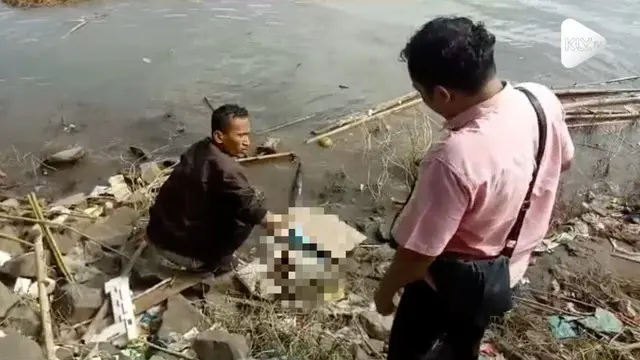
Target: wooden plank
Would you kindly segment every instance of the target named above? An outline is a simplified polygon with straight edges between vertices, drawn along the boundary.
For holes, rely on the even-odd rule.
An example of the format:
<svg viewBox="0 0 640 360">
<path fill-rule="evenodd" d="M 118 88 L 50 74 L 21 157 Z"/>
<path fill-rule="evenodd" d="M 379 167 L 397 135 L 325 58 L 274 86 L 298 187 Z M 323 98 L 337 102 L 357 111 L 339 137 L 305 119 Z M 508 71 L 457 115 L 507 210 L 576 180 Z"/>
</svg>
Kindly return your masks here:
<svg viewBox="0 0 640 360">
<path fill-rule="evenodd" d="M 181 292 L 201 282 L 212 275 L 208 274 L 206 275 L 185 275 L 177 276 L 171 279 L 164 280 L 152 288 L 139 295 L 134 298 L 135 313 L 138 315 L 169 298 L 173 295 Z"/>
</svg>

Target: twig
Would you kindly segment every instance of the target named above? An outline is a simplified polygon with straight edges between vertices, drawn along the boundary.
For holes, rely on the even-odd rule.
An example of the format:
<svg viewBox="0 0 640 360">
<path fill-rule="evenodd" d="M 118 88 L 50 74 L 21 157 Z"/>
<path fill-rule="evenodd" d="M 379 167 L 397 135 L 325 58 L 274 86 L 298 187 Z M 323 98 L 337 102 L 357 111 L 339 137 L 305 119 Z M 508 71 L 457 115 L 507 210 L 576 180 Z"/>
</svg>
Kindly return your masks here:
<svg viewBox="0 0 640 360">
<path fill-rule="evenodd" d="M 209 107 L 211 111 L 215 111 L 215 109 L 209 99 L 205 96 L 203 99 L 203 100 L 208 107 Z"/>
<path fill-rule="evenodd" d="M 45 283 L 46 275 L 46 267 L 44 257 L 44 251 L 42 235 L 38 235 L 35 241 L 36 272 L 38 285 L 38 294 L 40 306 L 40 313 L 42 324 L 42 335 L 44 339 L 44 346 L 47 360 L 56 360 L 52 327 L 49 300 Z"/>
<path fill-rule="evenodd" d="M 243 163 L 248 163 L 260 161 L 276 159 L 285 157 L 289 157 L 294 158 L 296 153 L 292 152 L 281 152 L 283 153 L 278 153 L 266 155 L 261 155 L 250 157 L 242 158 L 237 160 L 238 162 Z"/>
<path fill-rule="evenodd" d="M 540 294 L 541 295 L 549 295 L 557 298 L 563 300 L 571 302 L 582 305 L 586 307 L 595 308 L 593 309 L 598 308 L 598 306 L 584 302 L 584 301 L 579 300 L 569 297 L 558 294 L 555 294 L 536 289 L 530 288 L 529 291 Z"/>
<path fill-rule="evenodd" d="M 572 85 L 575 87 L 580 86 L 597 85 L 601 85 L 614 83 L 633 80 L 640 79 L 640 75 L 636 76 L 630 76 L 617 78 L 609 80 L 602 82 L 596 82 L 577 84 Z"/>
<path fill-rule="evenodd" d="M 293 120 L 273 127 L 260 131 L 255 134 L 260 135 L 261 135 L 290 126 L 296 124 L 303 122 L 312 118 L 316 115 L 315 114 L 312 114 L 299 118 Z"/>
<path fill-rule="evenodd" d="M 536 301 L 515 296 L 513 298 L 527 305 L 534 307 L 536 307 L 541 310 L 544 310 L 548 312 L 557 313 L 561 313 L 572 316 L 581 316 L 585 314 L 578 314 L 567 311 L 548 305 L 540 303 Z"/>
<path fill-rule="evenodd" d="M 13 236 L 8 234 L 2 233 L 0 231 L 0 238 L 1 238 L 16 242 L 29 247 L 33 247 L 35 245 L 26 241 Z"/>
<path fill-rule="evenodd" d="M 85 19 L 81 19 L 82 22 L 76 25 L 63 36 L 63 39 L 65 39 L 74 32 L 78 30 L 88 24 L 88 21 Z"/>
<path fill-rule="evenodd" d="M 47 240 L 48 246 L 54 256 L 54 258 L 59 269 L 65 278 L 69 283 L 75 283 L 75 281 L 64 261 L 64 260 L 51 231 L 46 224 L 39 224 L 41 235 L 42 233 Z M 27 197 L 29 201 L 33 211 L 36 217 L 40 220 L 44 220 L 44 216 L 35 193 L 30 193 Z M 53 221 L 51 222 L 56 224 L 58 223 Z"/>
<path fill-rule="evenodd" d="M 168 349 L 150 342 L 146 341 L 144 341 L 145 344 L 151 348 L 165 353 L 171 355 L 187 360 L 197 360 L 197 359 L 178 352 L 174 351 Z"/>
<path fill-rule="evenodd" d="M 394 112 L 402 110 L 416 105 L 420 103 L 423 99 L 414 99 L 403 104 L 399 106 L 382 111 L 370 116 L 365 117 L 354 122 L 349 123 L 343 126 L 320 135 L 311 138 L 305 141 L 305 144 L 309 144 L 317 141 L 325 137 L 337 134 L 363 124 L 367 122 L 390 114 Z"/>
</svg>

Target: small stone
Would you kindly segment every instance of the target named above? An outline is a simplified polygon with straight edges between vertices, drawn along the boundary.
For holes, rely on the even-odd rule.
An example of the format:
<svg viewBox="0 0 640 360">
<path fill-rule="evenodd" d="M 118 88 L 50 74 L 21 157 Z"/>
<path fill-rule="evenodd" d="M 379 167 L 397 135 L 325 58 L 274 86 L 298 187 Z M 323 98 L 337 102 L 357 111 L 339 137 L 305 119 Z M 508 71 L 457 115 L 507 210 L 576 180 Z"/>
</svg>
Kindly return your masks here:
<svg viewBox="0 0 640 360">
<path fill-rule="evenodd" d="M 81 147 L 77 146 L 72 148 L 55 153 L 45 158 L 44 162 L 48 165 L 69 164 L 78 161 L 86 155 L 86 151 Z"/>
<path fill-rule="evenodd" d="M 85 230 L 85 234 L 89 237 L 104 245 L 115 247 L 123 245 L 127 242 L 133 231 L 133 226 L 129 225 L 116 225 L 103 222 L 99 222 L 90 226 Z"/>
<path fill-rule="evenodd" d="M 35 252 L 30 252 L 11 259 L 4 264 L 0 268 L 0 272 L 11 276 L 15 278 L 21 277 L 33 279 L 37 277 L 36 266 L 36 261 Z M 49 264 L 49 252 L 45 250 L 45 258 L 46 264 Z"/>
<path fill-rule="evenodd" d="M 15 241 L 3 238 L 0 238 L 0 250 L 7 253 L 13 257 L 24 254 L 24 250 L 21 244 Z M 0 232 L 7 235 L 17 238 L 19 237 L 18 231 L 15 227 L 7 225 L 0 229 Z"/>
<path fill-rule="evenodd" d="M 38 343 L 22 335 L 15 333 L 9 333 L 0 339 L 0 358 L 10 360 L 26 359 L 31 360 L 44 360 L 44 353 Z"/>
<path fill-rule="evenodd" d="M 8 312 L 19 300 L 19 299 L 12 291 L 7 288 L 4 284 L 0 283 L 0 318 L 5 317 Z"/>
<path fill-rule="evenodd" d="M 18 200 L 13 198 L 9 198 L 1 202 L 0 205 L 5 208 L 16 209 L 20 208 L 20 204 Z"/>
<path fill-rule="evenodd" d="M 41 322 L 40 315 L 26 303 L 19 303 L 10 309 L 3 321 L 3 326 L 8 328 L 15 329 L 23 335 L 31 337 L 39 337 L 41 334 Z M 0 354 L 4 354 L 0 349 Z"/>
<path fill-rule="evenodd" d="M 192 347 L 200 360 L 239 360 L 248 358 L 249 349 L 246 340 L 243 336 L 237 334 L 233 334 L 217 330 L 209 330 L 199 334 L 194 341 Z"/>
<path fill-rule="evenodd" d="M 167 308 L 162 317 L 162 324 L 158 332 L 158 337 L 163 340 L 166 340 L 172 338 L 172 332 L 182 336 L 193 328 L 203 324 L 206 319 L 197 309 L 193 307 L 189 301 L 181 295 L 177 294 L 169 298 L 167 304 Z"/>
<path fill-rule="evenodd" d="M 365 311 L 357 315 L 362 324 L 366 332 L 371 338 L 379 340 L 386 340 L 391 332 L 391 328 L 393 323 L 393 316 L 382 316 L 376 312 L 372 311 Z"/>
<path fill-rule="evenodd" d="M 76 324 L 91 319 L 101 306 L 103 301 L 102 292 L 100 289 L 91 288 L 81 284 L 67 284 L 60 288 L 59 293 L 56 297 L 51 307 L 55 310 L 71 324 Z"/>
<path fill-rule="evenodd" d="M 78 193 L 58 200 L 53 203 L 52 203 L 50 207 L 55 207 L 59 206 L 66 207 L 71 207 L 76 206 L 84 202 L 86 198 L 86 194 L 84 193 Z"/>
</svg>

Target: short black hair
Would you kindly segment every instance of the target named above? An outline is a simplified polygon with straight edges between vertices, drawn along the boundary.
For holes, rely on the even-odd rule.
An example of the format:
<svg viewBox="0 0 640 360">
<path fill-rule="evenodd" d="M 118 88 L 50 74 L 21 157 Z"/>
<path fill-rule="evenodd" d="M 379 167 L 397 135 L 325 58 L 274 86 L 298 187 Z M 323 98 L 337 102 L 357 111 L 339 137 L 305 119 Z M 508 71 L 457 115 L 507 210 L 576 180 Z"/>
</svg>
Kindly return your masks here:
<svg viewBox="0 0 640 360">
<path fill-rule="evenodd" d="M 225 132 L 233 118 L 245 118 L 249 116 L 249 113 L 247 109 L 238 105 L 234 104 L 224 104 L 213 111 L 211 118 L 211 132 L 220 131 Z"/>
<path fill-rule="evenodd" d="M 467 17 L 438 17 L 428 22 L 412 36 L 401 53 L 401 59 L 407 61 L 409 73 L 413 80 L 429 91 L 438 86 L 455 89 L 470 94 L 476 94 L 496 72 L 494 57 L 495 36 L 487 30 L 482 22 L 475 23 Z"/>
</svg>

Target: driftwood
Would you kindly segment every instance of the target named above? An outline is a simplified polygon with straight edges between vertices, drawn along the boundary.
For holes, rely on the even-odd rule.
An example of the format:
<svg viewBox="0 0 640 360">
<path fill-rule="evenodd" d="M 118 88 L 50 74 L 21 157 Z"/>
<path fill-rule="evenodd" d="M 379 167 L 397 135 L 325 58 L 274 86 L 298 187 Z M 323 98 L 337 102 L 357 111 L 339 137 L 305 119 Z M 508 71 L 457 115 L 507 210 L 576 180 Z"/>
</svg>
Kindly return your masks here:
<svg viewBox="0 0 640 360">
<path fill-rule="evenodd" d="M 296 124 L 303 122 L 312 118 L 316 115 L 315 114 L 311 114 L 288 122 L 263 130 L 256 133 L 257 135 L 261 135 L 290 126 Z"/>
<path fill-rule="evenodd" d="M 630 81 L 640 79 L 640 75 L 636 76 L 630 76 L 617 78 L 601 82 L 594 82 L 578 84 L 574 84 L 573 86 L 575 87 L 579 86 L 600 85 L 616 83 L 627 81 Z"/>
<path fill-rule="evenodd" d="M 416 91 L 412 92 L 392 100 L 380 104 L 374 107 L 365 113 L 353 116 L 354 115 L 348 116 L 323 127 L 312 131 L 312 135 L 321 135 L 354 122 L 377 114 L 395 107 L 397 107 L 408 101 L 414 100 L 420 96 Z"/>
<path fill-rule="evenodd" d="M 298 158 L 296 171 L 294 177 L 291 188 L 289 198 L 289 207 L 298 207 L 302 206 L 302 161 Z"/>
<path fill-rule="evenodd" d="M 208 107 L 209 107 L 211 111 L 214 111 L 215 109 L 209 99 L 205 96 L 203 99 L 203 100 Z"/>
<path fill-rule="evenodd" d="M 251 163 L 264 161 L 269 160 L 278 159 L 286 157 L 295 158 L 295 153 L 293 152 L 280 152 L 282 153 L 278 153 L 266 155 L 261 155 L 250 157 L 238 159 L 237 161 L 241 163 Z"/>
<path fill-rule="evenodd" d="M 580 128 L 584 127 L 605 126 L 609 126 L 618 125 L 629 124 L 635 122 L 635 120 L 616 120 L 612 121 L 608 121 L 602 122 L 595 121 L 584 123 L 575 123 L 567 124 L 568 128 Z"/>
<path fill-rule="evenodd" d="M 35 249 L 36 271 L 38 286 L 38 295 L 40 307 L 40 313 L 42 324 L 42 334 L 44 342 L 45 352 L 47 360 L 56 360 L 51 318 L 50 309 L 50 304 L 45 283 L 46 277 L 46 269 L 45 256 L 43 242 L 43 238 L 40 233 L 35 240 Z"/>
<path fill-rule="evenodd" d="M 621 94 L 636 93 L 640 92 L 640 89 L 634 88 L 625 88 L 603 89 L 580 89 L 571 88 L 567 89 L 554 89 L 553 91 L 557 97 L 572 96 L 589 96 L 593 95 L 616 94 Z"/>
<path fill-rule="evenodd" d="M 378 119 L 382 117 L 390 114 L 394 112 L 402 110 L 416 105 L 422 102 L 422 99 L 418 98 L 406 102 L 396 107 L 391 108 L 377 113 L 370 116 L 367 116 L 356 121 L 349 123 L 325 133 L 313 137 L 306 140 L 305 143 L 308 144 L 315 142 L 325 137 L 333 135 L 350 129 L 363 124 L 372 120 Z"/>
</svg>

